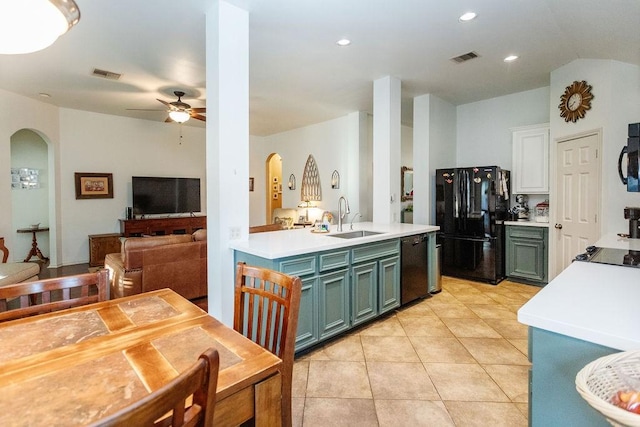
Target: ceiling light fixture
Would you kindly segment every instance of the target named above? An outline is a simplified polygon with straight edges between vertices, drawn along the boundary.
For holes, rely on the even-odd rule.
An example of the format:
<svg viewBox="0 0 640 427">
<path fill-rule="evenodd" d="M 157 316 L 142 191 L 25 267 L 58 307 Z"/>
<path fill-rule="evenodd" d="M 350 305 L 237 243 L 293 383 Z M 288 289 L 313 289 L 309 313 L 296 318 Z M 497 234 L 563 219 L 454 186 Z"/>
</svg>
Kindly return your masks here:
<svg viewBox="0 0 640 427">
<path fill-rule="evenodd" d="M 183 110 L 173 110 L 169 112 L 169 117 L 174 121 L 181 124 L 189 120 L 190 116 L 191 115 L 187 112 Z"/>
<path fill-rule="evenodd" d="M 518 57 L 517 55 L 510 55 L 506 57 L 505 57 L 503 61 L 506 62 L 512 62 L 519 58 Z"/>
<path fill-rule="evenodd" d="M 351 40 L 344 38 L 337 41 L 336 44 L 340 46 L 347 46 L 351 44 Z"/>
<path fill-rule="evenodd" d="M 460 16 L 459 19 L 460 22 L 467 22 L 472 20 L 476 18 L 477 16 L 477 14 L 473 12 L 467 12 Z"/>
<path fill-rule="evenodd" d="M 0 18 L 0 54 L 21 54 L 39 51 L 53 44 L 59 36 L 65 33 L 75 25 L 80 20 L 80 12 L 74 0 L 7 0 L 3 2 Z"/>
</svg>

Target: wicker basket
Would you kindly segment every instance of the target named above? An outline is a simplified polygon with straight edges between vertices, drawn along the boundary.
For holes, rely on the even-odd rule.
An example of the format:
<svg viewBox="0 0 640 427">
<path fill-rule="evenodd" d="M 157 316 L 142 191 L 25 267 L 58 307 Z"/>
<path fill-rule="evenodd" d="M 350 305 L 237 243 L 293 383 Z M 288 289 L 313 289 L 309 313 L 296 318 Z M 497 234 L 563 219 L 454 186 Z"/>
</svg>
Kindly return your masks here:
<svg viewBox="0 0 640 427">
<path fill-rule="evenodd" d="M 599 358 L 583 367 L 576 376 L 576 389 L 585 400 L 595 409 L 604 415 L 613 426 L 640 426 L 640 415 L 620 408 L 611 403 L 614 396 L 621 390 L 637 389 L 640 382 L 640 351 L 627 351 Z"/>
</svg>

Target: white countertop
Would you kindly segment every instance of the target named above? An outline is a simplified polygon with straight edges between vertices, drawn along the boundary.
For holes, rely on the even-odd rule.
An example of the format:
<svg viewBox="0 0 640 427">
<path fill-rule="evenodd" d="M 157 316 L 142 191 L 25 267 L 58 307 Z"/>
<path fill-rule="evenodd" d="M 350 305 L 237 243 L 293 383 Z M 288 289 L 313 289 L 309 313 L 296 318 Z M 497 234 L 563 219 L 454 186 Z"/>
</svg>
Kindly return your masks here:
<svg viewBox="0 0 640 427">
<path fill-rule="evenodd" d="M 549 223 L 548 222 L 524 221 L 504 221 L 503 224 L 505 225 L 520 226 L 541 227 L 547 228 L 549 227 Z"/>
<path fill-rule="evenodd" d="M 337 225 L 332 225 L 330 233 L 326 234 L 311 233 L 311 228 L 296 229 L 250 234 L 247 241 L 235 240 L 231 241 L 229 245 L 232 249 L 269 259 L 273 259 L 335 249 L 423 233 L 439 231 L 439 226 L 397 223 L 389 224 L 376 224 L 369 222 L 353 223 L 353 229 L 381 232 L 383 234 L 349 239 L 344 239 L 330 236 L 337 234 Z M 343 232 L 350 232 L 350 227 L 348 223 L 343 225 Z"/>
<path fill-rule="evenodd" d="M 640 239 L 632 239 L 624 237 L 619 236 L 614 234 L 610 234 L 601 238 L 601 239 L 596 242 L 594 246 L 600 247 L 613 248 L 633 250 L 640 250 Z"/>
<path fill-rule="evenodd" d="M 576 261 L 564 270 L 518 311 L 518 321 L 527 325 L 620 350 L 640 350 L 640 268 L 627 267 Z M 611 238 L 605 238 L 598 242 L 597 247 L 606 244 L 623 244 Z M 635 242 L 626 242 L 635 246 Z"/>
</svg>

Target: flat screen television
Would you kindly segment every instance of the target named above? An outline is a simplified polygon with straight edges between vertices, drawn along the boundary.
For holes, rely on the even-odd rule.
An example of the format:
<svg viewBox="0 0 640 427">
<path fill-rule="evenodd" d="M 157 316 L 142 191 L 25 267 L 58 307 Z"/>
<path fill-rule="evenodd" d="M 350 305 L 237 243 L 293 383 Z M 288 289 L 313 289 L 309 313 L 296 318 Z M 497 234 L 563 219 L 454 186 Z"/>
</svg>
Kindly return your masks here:
<svg viewBox="0 0 640 427">
<path fill-rule="evenodd" d="M 132 179 L 133 211 L 134 215 L 166 214 L 179 213 L 201 212 L 200 184 L 200 178 L 143 177 L 135 176 Z"/>
</svg>

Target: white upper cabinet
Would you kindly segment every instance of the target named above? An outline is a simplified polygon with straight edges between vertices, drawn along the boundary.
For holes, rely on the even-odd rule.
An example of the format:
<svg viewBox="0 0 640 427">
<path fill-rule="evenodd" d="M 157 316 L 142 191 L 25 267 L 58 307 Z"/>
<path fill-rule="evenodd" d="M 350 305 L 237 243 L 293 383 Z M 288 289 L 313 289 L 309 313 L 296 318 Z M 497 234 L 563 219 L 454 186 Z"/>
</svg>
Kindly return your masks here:
<svg viewBox="0 0 640 427">
<path fill-rule="evenodd" d="M 513 148 L 512 174 L 512 194 L 532 194 L 549 193 L 549 124 L 542 124 L 526 127 L 512 128 Z"/>
</svg>

